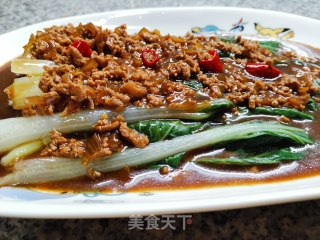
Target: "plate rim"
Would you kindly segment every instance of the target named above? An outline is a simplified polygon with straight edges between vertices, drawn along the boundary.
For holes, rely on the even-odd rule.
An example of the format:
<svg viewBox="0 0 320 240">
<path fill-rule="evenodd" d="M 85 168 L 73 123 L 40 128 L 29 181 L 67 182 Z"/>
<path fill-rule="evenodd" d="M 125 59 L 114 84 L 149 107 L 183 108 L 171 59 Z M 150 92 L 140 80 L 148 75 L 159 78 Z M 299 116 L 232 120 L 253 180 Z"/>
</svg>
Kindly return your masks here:
<svg viewBox="0 0 320 240">
<path fill-rule="evenodd" d="M 108 204 L 108 200 L 102 204 L 96 203 L 89 201 L 85 203 L 77 202 L 67 203 L 43 203 L 37 200 L 30 202 L 23 201 L 17 202 L 0 201 L 0 204 L 5 204 L 5 208 L 0 207 L 0 216 L 5 217 L 10 217 L 46 219 L 79 219 L 108 218 L 120 218 L 138 216 L 157 215 L 197 213 L 214 211 L 229 210 L 264 206 L 318 199 L 320 196 L 320 185 L 315 188 L 306 188 L 302 187 L 295 190 L 287 189 L 275 195 L 263 191 L 254 195 L 254 198 L 249 198 L 246 194 L 242 196 L 237 196 L 238 202 L 233 201 L 231 197 L 223 199 L 223 203 L 213 204 L 212 199 L 206 198 L 169 201 L 165 208 L 157 208 L 154 206 L 159 206 L 159 202 L 153 203 L 137 202 L 129 203 L 125 203 L 125 207 L 123 208 L 124 203 L 114 203 L 110 200 L 111 205 L 104 205 Z M 271 183 L 254 184 L 250 185 L 230 186 L 221 187 L 221 189 L 237 189 L 241 188 L 246 191 L 252 191 L 263 186 L 268 189 L 276 184 L 285 186 L 293 183 L 306 182 L 312 182 L 314 178 L 320 183 L 320 176 L 316 176 L 303 179 Z M 208 193 L 214 193 L 214 189 L 220 189 L 220 187 L 216 187 L 212 189 L 208 188 L 203 188 L 199 190 L 174 190 L 168 191 L 162 190 L 154 191 L 154 193 L 180 193 L 178 192 L 191 193 L 198 191 Z M 122 196 L 135 195 L 134 191 Z M 119 209 L 114 211 L 115 207 Z M 171 207 L 169 203 L 173 203 Z M 177 203 L 180 206 L 177 208 Z"/>
<path fill-rule="evenodd" d="M 15 29 L 11 31 L 0 34 L 0 38 L 4 35 L 10 34 L 14 32 L 23 30 L 24 29 L 32 28 L 38 25 L 46 24 L 50 24 L 58 21 L 73 20 L 81 17 L 85 18 L 93 16 L 97 16 L 105 14 L 127 13 L 126 16 L 130 13 L 150 11 L 150 12 L 165 11 L 181 11 L 192 10 L 196 11 L 203 10 L 220 10 L 218 9 L 224 10 L 239 11 L 259 12 L 269 14 L 274 14 L 286 16 L 291 17 L 297 17 L 302 19 L 306 21 L 310 21 L 315 22 L 319 24 L 320 23 L 320 19 L 317 19 L 296 14 L 292 13 L 278 11 L 274 10 L 260 9 L 245 7 L 220 6 L 184 6 L 182 7 L 165 7 L 153 8 L 155 7 L 147 8 L 120 9 L 109 11 L 105 11 L 86 14 L 70 16 L 66 17 L 57 18 L 39 22 L 29 25 Z"/>
</svg>

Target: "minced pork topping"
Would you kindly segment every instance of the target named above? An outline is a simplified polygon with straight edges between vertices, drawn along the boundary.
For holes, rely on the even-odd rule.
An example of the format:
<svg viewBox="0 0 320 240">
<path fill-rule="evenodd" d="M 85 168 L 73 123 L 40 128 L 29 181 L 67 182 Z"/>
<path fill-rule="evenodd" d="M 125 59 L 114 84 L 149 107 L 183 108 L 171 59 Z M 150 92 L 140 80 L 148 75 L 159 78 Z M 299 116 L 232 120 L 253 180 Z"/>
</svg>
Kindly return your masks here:
<svg viewBox="0 0 320 240">
<path fill-rule="evenodd" d="M 26 106 L 23 110 L 24 115 L 49 115 L 54 113 L 69 114 L 86 109 L 103 108 L 118 112 L 119 116 L 112 119 L 103 116 L 93 127 L 92 135 L 85 139 L 66 138 L 54 129 L 51 133 L 51 140 L 41 155 L 76 157 L 81 157 L 86 165 L 92 159 L 99 158 L 121 151 L 125 146 L 144 147 L 149 143 L 148 137 L 129 128 L 120 113 L 128 106 L 147 107 L 151 108 L 164 106 L 175 108 L 194 105 L 201 99 L 227 98 L 239 106 L 246 106 L 250 108 L 261 106 L 286 107 L 304 110 L 310 98 L 319 89 L 313 85 L 318 69 L 295 65 L 288 71 L 282 71 L 272 66 L 276 63 L 293 61 L 298 58 L 294 52 L 281 52 L 276 54 L 260 46 L 258 42 L 248 40 L 238 37 L 231 43 L 213 36 L 209 37 L 197 36 L 188 33 L 184 36 L 161 35 L 158 30 L 149 31 L 145 28 L 134 34 L 128 34 L 124 24 L 112 30 L 89 24 L 74 26 L 70 24 L 65 26 L 55 26 L 38 32 L 30 37 L 29 43 L 24 47 L 27 57 L 54 61 L 55 66 L 45 68 L 45 72 L 41 78 L 39 85 L 44 94 L 40 97 L 26 99 Z M 196 80 L 204 87 L 199 90 L 189 87 L 187 82 Z M 264 69 L 269 72 L 266 79 L 259 69 Z"/>
</svg>

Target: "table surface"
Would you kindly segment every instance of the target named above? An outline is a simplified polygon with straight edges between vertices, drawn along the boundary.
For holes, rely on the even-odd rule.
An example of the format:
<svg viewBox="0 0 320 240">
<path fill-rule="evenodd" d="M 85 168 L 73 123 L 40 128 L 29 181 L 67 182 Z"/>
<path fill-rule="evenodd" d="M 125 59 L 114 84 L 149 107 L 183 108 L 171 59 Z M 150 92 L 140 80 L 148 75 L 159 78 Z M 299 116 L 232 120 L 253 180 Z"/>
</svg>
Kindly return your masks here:
<svg viewBox="0 0 320 240">
<path fill-rule="evenodd" d="M 192 224 L 187 226 L 185 231 L 181 226 L 175 230 L 168 228 L 161 230 L 128 230 L 128 218 L 118 219 L 70 220 L 43 220 L 2 218 L 0 222 L 0 239 L 46 239 L 49 233 L 50 239 L 124 239 L 130 238 L 151 239 L 172 239 L 253 239 L 315 239 L 320 237 L 320 200 L 299 202 L 273 206 L 259 207 L 246 209 L 192 214 Z M 320 19 L 320 2 L 316 0 L 287 0 L 277 1 L 257 0 L 253 1 L 245 0 L 144 0 L 111 0 L 107 1 L 99 0 L 90 1 L 86 0 L 57 0 L 53 1 L 31 0 L 0 0 L 0 34 L 34 23 L 57 18 L 112 10 L 151 7 L 184 6 L 231 6 L 257 8 L 281 11 Z"/>
</svg>

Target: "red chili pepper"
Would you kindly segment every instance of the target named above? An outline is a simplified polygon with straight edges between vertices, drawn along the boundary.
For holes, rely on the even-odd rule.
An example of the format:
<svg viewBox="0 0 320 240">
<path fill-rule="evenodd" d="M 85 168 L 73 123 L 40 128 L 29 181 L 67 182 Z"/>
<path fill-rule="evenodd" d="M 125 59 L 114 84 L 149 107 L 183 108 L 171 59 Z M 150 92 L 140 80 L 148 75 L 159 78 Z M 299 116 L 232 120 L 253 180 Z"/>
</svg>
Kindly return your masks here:
<svg viewBox="0 0 320 240">
<path fill-rule="evenodd" d="M 214 50 L 211 50 L 207 52 L 212 56 L 212 58 L 206 59 L 199 59 L 198 62 L 201 68 L 206 71 L 209 72 L 217 73 L 221 73 L 223 70 L 223 66 L 222 61 L 221 61 L 218 53 Z"/>
<path fill-rule="evenodd" d="M 78 50 L 82 55 L 82 56 L 86 57 L 90 57 L 92 52 L 92 51 L 88 43 L 82 40 L 75 40 L 77 41 L 73 42 L 72 46 L 78 49 Z"/>
<path fill-rule="evenodd" d="M 159 57 L 157 53 L 154 50 L 146 49 L 142 51 L 141 56 L 142 61 L 145 67 L 151 67 L 149 68 L 155 67 L 160 58 Z"/>
<path fill-rule="evenodd" d="M 247 62 L 245 69 L 249 74 L 257 77 L 270 79 L 278 77 L 280 74 L 281 76 L 281 71 L 275 67 L 267 64 L 259 63 L 255 63 Z"/>
</svg>

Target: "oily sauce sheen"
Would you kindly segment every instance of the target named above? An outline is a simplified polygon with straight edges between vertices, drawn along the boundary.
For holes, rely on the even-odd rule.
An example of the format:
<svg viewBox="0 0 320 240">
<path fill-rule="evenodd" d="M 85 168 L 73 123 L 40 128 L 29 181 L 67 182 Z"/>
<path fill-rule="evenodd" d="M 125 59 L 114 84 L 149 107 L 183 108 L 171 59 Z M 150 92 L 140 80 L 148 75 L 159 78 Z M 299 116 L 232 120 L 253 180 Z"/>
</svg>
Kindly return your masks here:
<svg viewBox="0 0 320 240">
<path fill-rule="evenodd" d="M 172 171 L 168 174 L 163 175 L 157 170 L 144 170 L 143 168 L 131 169 L 124 169 L 109 173 L 104 173 L 96 180 L 89 179 L 88 177 L 81 177 L 76 179 L 45 183 L 26 185 L 25 187 L 31 188 L 43 191 L 64 192 L 97 191 L 103 192 L 126 191 L 148 191 L 166 189 L 164 190 L 183 189 L 223 186 L 256 184 L 267 183 L 291 180 L 319 175 L 320 171 L 320 147 L 316 142 L 315 146 L 306 149 L 306 155 L 301 161 L 286 162 L 281 164 L 269 166 L 247 167 L 216 167 L 201 165 L 195 165 L 190 161 L 197 155 L 205 152 L 207 156 L 211 149 L 201 149 L 194 151 L 190 151 L 184 159 L 184 163 L 177 169 Z M 2 91 L 13 82 L 14 76 L 10 71 L 10 65 L 6 64 L 0 68 L 0 100 L 1 104 L 0 115 L 0 119 L 12 117 L 21 116 L 19 111 L 12 110 L 8 105 L 7 95 Z M 320 110 L 314 114 L 317 120 L 311 121 L 294 121 L 292 125 L 302 128 L 307 129 L 312 139 L 320 139 Z M 6 174 L 5 169 L 0 166 L 0 177 Z M 249 120 L 258 117 L 252 116 L 238 121 Z M 276 117 L 265 117 L 262 119 L 276 120 Z"/>
</svg>

